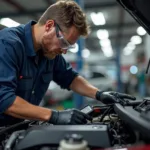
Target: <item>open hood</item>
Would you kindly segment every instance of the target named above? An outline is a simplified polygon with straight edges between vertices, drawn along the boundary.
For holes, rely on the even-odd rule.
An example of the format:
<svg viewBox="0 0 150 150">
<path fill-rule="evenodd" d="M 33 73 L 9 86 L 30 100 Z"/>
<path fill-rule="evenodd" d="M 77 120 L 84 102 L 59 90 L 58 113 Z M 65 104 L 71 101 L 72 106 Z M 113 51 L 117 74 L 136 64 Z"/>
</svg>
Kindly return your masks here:
<svg viewBox="0 0 150 150">
<path fill-rule="evenodd" d="M 133 18 L 146 30 L 149 35 L 150 33 L 150 0 L 116 0 L 126 11 L 130 13 Z"/>
</svg>

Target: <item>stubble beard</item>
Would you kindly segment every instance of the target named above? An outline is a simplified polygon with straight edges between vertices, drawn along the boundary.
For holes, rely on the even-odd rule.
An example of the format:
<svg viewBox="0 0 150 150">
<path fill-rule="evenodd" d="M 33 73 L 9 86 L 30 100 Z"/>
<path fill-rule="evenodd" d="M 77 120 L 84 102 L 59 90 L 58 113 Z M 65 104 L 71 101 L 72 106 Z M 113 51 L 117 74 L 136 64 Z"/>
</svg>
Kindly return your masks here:
<svg viewBox="0 0 150 150">
<path fill-rule="evenodd" d="M 57 56 L 56 55 L 54 52 L 51 52 L 48 50 L 49 49 L 44 46 L 44 42 L 43 40 L 42 46 L 42 50 L 43 56 L 44 56 L 49 59 L 53 59 Z"/>
</svg>

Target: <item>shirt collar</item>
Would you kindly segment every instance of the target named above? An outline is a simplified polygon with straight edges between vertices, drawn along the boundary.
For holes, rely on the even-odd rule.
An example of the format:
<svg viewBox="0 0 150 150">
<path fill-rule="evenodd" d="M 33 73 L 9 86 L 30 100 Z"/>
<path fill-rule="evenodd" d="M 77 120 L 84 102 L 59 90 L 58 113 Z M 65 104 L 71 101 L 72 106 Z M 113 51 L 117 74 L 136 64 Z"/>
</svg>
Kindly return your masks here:
<svg viewBox="0 0 150 150">
<path fill-rule="evenodd" d="M 36 24 L 36 22 L 35 21 L 32 21 L 28 22 L 25 26 L 25 40 L 26 46 L 25 44 L 27 55 L 33 57 L 31 56 L 36 56 L 36 53 L 34 47 L 33 40 L 32 29 L 32 25 Z"/>
</svg>

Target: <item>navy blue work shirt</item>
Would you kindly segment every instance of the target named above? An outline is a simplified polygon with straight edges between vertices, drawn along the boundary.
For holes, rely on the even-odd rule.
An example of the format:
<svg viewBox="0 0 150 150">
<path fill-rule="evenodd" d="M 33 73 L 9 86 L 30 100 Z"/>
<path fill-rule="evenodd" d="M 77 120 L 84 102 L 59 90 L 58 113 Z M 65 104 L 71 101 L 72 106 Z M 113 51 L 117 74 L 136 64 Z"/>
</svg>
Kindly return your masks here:
<svg viewBox="0 0 150 150">
<path fill-rule="evenodd" d="M 0 123 L 10 122 L 13 118 L 2 113 L 9 108 L 12 104 L 17 96 L 21 97 L 30 103 L 35 105 L 39 105 L 45 93 L 48 88 L 50 81 L 53 80 L 63 88 L 69 90 L 69 87 L 74 78 L 78 75 L 72 68 L 70 64 L 66 62 L 63 56 L 59 55 L 54 58 L 56 59 L 51 60 L 43 56 L 39 64 L 36 63 L 36 57 L 37 53 L 35 52 L 33 44 L 32 30 L 31 26 L 37 23 L 31 20 L 29 23 L 12 28 L 7 28 L 0 31 Z"/>
</svg>

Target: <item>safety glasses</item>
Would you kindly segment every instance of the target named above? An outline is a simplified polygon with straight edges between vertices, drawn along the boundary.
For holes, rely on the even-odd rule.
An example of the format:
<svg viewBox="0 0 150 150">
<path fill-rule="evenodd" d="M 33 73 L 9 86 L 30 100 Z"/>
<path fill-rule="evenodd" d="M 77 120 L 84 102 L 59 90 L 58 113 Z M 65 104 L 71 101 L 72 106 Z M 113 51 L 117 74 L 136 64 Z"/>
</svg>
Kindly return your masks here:
<svg viewBox="0 0 150 150">
<path fill-rule="evenodd" d="M 55 25 L 56 35 L 59 41 L 61 49 L 66 49 L 64 50 L 69 49 L 75 48 L 75 44 L 73 44 L 73 45 L 68 42 L 64 37 L 62 34 L 62 31 L 57 23 L 55 21 Z"/>
</svg>

